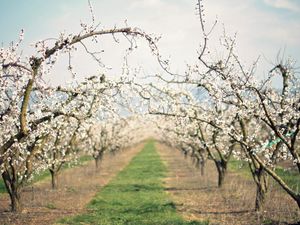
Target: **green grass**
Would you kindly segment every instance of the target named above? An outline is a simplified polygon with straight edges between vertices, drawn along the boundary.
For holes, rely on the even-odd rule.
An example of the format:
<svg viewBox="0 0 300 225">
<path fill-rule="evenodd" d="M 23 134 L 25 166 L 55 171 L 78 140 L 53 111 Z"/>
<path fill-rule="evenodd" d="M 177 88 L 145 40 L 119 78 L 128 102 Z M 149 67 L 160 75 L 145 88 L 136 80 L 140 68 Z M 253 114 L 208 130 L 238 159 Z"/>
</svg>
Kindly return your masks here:
<svg viewBox="0 0 300 225">
<path fill-rule="evenodd" d="M 291 188 L 299 193 L 300 189 L 300 176 L 298 172 L 299 171 L 293 170 L 286 170 L 282 168 L 278 167 L 277 167 L 275 171 L 277 175 L 279 175 Z"/>
<path fill-rule="evenodd" d="M 193 225 L 208 224 L 207 222 L 203 223 L 195 221 L 185 221 L 177 214 L 175 205 L 170 199 L 167 193 L 165 193 L 162 181 L 166 173 L 166 169 L 155 149 L 153 141 L 149 141 L 138 155 L 133 158 L 129 165 L 114 178 L 108 185 L 104 187 L 88 205 L 88 213 L 73 217 L 60 220 L 60 223 L 76 225 L 83 224 L 119 225 Z"/>
<path fill-rule="evenodd" d="M 85 156 L 80 157 L 76 163 L 74 162 L 68 164 L 64 164 L 62 167 L 62 170 L 74 167 L 75 166 L 79 166 L 83 165 L 88 161 L 92 160 L 94 158 L 92 157 L 87 155 Z M 50 174 L 49 170 L 46 170 L 36 175 L 34 175 L 33 179 L 28 183 L 31 184 L 36 182 L 41 181 L 47 178 L 50 178 Z M 2 178 L 0 176 L 0 193 L 6 193 L 6 189 Z"/>
<path fill-rule="evenodd" d="M 237 172 L 241 174 L 245 177 L 250 178 L 252 178 L 252 176 L 247 162 L 239 160 L 234 159 L 230 159 L 228 163 L 228 167 L 229 171 L 236 172 Z"/>
<path fill-rule="evenodd" d="M 276 174 L 284 180 L 287 184 L 290 187 L 294 190 L 298 191 L 299 193 L 300 189 L 300 176 L 297 170 L 286 170 L 280 167 L 277 167 L 275 170 Z M 252 179 L 252 176 L 247 162 L 233 159 L 231 159 L 228 164 L 228 167 L 230 171 L 237 172 L 241 174 L 246 178 Z"/>
<path fill-rule="evenodd" d="M 6 189 L 3 181 L 1 177 L 0 184 L 0 193 L 6 193 Z"/>
<path fill-rule="evenodd" d="M 47 203 L 46 206 L 46 208 L 51 209 L 57 209 L 57 207 L 52 203 Z"/>
<path fill-rule="evenodd" d="M 62 166 L 61 171 L 65 170 L 66 169 L 73 168 L 73 167 L 85 165 L 87 161 L 93 160 L 93 158 L 92 156 L 84 155 L 86 156 L 82 156 L 76 161 L 68 163 L 66 163 Z M 43 180 L 47 178 L 50 178 L 50 174 L 49 170 L 45 170 L 40 173 L 35 175 L 30 183 L 30 184 Z"/>
</svg>

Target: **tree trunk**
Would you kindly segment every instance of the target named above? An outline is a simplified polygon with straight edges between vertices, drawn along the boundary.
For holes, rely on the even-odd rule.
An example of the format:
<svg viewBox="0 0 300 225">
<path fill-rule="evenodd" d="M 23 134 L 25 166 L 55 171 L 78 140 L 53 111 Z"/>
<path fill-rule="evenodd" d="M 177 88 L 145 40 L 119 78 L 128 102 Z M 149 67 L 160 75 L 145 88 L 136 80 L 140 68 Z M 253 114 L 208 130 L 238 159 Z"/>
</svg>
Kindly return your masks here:
<svg viewBox="0 0 300 225">
<path fill-rule="evenodd" d="M 296 202 L 300 210 L 300 194 L 289 187 L 277 174 L 271 169 L 267 167 L 257 155 L 253 154 L 253 158 L 260 164 L 261 168 L 263 168 L 266 172 L 267 173 L 289 194 L 289 196 L 293 198 Z"/>
<path fill-rule="evenodd" d="M 260 167 L 260 168 L 255 171 L 255 175 L 256 177 L 255 179 L 257 188 L 256 189 L 255 211 L 260 211 L 263 207 L 265 200 L 265 196 L 268 190 L 268 186 L 269 184 L 268 179 L 268 175 L 265 170 Z"/>
<path fill-rule="evenodd" d="M 201 161 L 203 162 L 200 162 L 200 170 L 201 176 L 204 176 L 205 172 L 205 161 Z"/>
<path fill-rule="evenodd" d="M 95 162 L 96 170 L 99 170 L 101 159 L 102 157 L 97 156 L 95 159 Z"/>
<path fill-rule="evenodd" d="M 221 188 L 223 185 L 225 177 L 227 170 L 227 162 L 223 160 L 219 160 L 215 161 L 215 164 L 217 168 L 218 174 L 218 188 Z"/>
<path fill-rule="evenodd" d="M 14 212 L 18 212 L 22 211 L 21 196 L 20 192 L 17 188 L 10 194 L 11 204 L 11 211 Z"/>
<path fill-rule="evenodd" d="M 256 193 L 255 208 L 256 211 L 260 211 L 263 207 L 265 200 L 265 195 L 267 191 L 263 186 L 264 185 L 257 185 Z"/>
<path fill-rule="evenodd" d="M 21 194 L 21 187 L 19 187 L 17 181 L 14 179 L 12 179 L 7 171 L 5 171 L 2 173 L 2 177 L 7 191 L 10 197 L 11 205 L 11 211 L 14 212 L 18 212 L 22 211 Z"/>
<path fill-rule="evenodd" d="M 50 171 L 51 177 L 51 185 L 52 189 L 57 189 L 58 185 L 58 172 L 51 169 L 48 171 Z"/>
<path fill-rule="evenodd" d="M 103 152 L 99 153 L 95 158 L 94 156 L 95 161 L 96 169 L 97 171 L 100 167 L 101 159 L 102 161 Z"/>
<path fill-rule="evenodd" d="M 294 200 L 296 200 L 299 210 L 300 208 L 300 196 L 299 196 Z"/>
<path fill-rule="evenodd" d="M 223 169 L 218 169 L 218 186 L 220 189 L 223 185 L 225 177 L 225 171 L 221 170 Z"/>
</svg>

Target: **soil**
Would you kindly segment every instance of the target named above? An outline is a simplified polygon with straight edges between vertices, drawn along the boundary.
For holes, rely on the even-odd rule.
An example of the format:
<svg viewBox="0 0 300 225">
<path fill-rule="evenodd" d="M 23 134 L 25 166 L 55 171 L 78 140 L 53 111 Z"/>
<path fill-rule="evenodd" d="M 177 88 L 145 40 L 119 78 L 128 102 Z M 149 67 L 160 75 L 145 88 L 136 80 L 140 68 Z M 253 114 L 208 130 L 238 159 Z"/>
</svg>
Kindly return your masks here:
<svg viewBox="0 0 300 225">
<path fill-rule="evenodd" d="M 238 173 L 230 172 L 226 175 L 224 187 L 217 189 L 217 174 L 214 166 L 210 161 L 206 168 L 205 175 L 201 176 L 200 171 L 189 158 L 186 158 L 178 151 L 157 143 L 156 146 L 169 171 L 164 181 L 166 189 L 175 203 L 178 212 L 187 220 L 208 220 L 211 225 L 221 224 L 224 225 L 245 225 L 268 224 L 291 224 L 300 221 L 300 213 L 295 202 L 276 185 L 272 184 L 266 200 L 265 209 L 261 212 L 257 214 L 254 210 L 255 186 L 252 180 L 244 177 Z M 115 155 L 106 154 L 101 163 L 99 170 L 96 171 L 94 161 L 90 161 L 85 165 L 62 171 L 59 177 L 59 187 L 55 190 L 51 189 L 50 179 L 46 179 L 25 188 L 23 195 L 24 209 L 22 213 L 13 213 L 9 212 L 9 197 L 5 194 L 0 195 L 0 225 L 14 224 L 19 225 L 35 225 L 52 224 L 61 218 L 86 212 L 86 205 L 102 187 L 108 183 L 113 177 L 129 163 L 133 156 L 142 149 L 144 142 L 136 146 L 125 150 Z"/>
<path fill-rule="evenodd" d="M 267 195 L 264 209 L 260 213 L 254 212 L 255 185 L 251 178 L 246 178 L 239 174 L 229 171 L 226 176 L 223 188 L 217 188 L 217 175 L 216 170 L 212 162 L 208 163 L 204 176 L 201 176 L 200 169 L 196 168 L 190 158 L 185 158 L 181 152 L 175 149 L 170 148 L 158 143 L 157 147 L 162 159 L 166 164 L 169 172 L 165 182 L 166 191 L 171 195 L 171 197 L 176 204 L 177 211 L 185 218 L 189 220 L 208 220 L 210 225 L 220 224 L 225 225 L 245 225 L 268 224 L 300 224 L 300 212 L 295 202 L 272 181 L 270 189 Z"/>
<path fill-rule="evenodd" d="M 22 200 L 24 205 L 24 210 L 20 213 L 10 213 L 9 199 L 7 194 L 0 194 L 0 225 L 35 225 L 52 224 L 59 219 L 63 217 L 70 216 L 85 212 L 85 206 L 103 186 L 104 186 L 121 170 L 129 163 L 133 156 L 137 154 L 142 148 L 144 143 L 139 144 L 139 145 L 129 148 L 117 153 L 117 155 L 105 154 L 101 163 L 100 168 L 96 171 L 95 162 L 91 161 L 85 165 L 76 167 L 62 171 L 58 178 L 58 188 L 54 190 L 51 190 L 50 177 L 25 188 L 22 196 Z"/>
</svg>

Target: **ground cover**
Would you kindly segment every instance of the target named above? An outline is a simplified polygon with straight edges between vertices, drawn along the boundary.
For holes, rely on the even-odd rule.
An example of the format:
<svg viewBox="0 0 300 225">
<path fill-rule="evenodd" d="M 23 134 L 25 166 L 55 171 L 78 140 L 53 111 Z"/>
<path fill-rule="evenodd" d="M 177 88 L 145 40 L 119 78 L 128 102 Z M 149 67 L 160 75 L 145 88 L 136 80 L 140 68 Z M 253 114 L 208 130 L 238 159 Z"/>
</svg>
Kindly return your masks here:
<svg viewBox="0 0 300 225">
<path fill-rule="evenodd" d="M 299 193 L 300 185 L 300 179 L 299 174 L 296 170 L 296 168 L 294 169 L 288 169 L 281 167 L 278 166 L 275 170 L 276 174 L 277 174 L 293 189 L 298 191 Z M 246 178 L 252 179 L 251 173 L 250 172 L 249 167 L 247 162 L 233 159 L 231 159 L 228 164 L 228 166 L 229 170 L 233 172 L 237 172 L 242 175 Z M 276 182 L 272 180 L 273 184 L 274 183 Z"/>
<path fill-rule="evenodd" d="M 170 196 L 165 192 L 162 179 L 166 174 L 166 168 L 155 149 L 154 142 L 150 141 L 145 146 L 143 150 L 136 156 L 132 160 L 128 166 L 122 171 L 105 187 L 100 191 L 97 195 L 88 205 L 88 213 L 83 214 L 78 216 L 61 220 L 60 223 L 71 224 L 97 224 L 108 225 L 112 224 L 117 225 L 122 225 L 126 224 L 135 225 L 151 225 L 149 224 L 169 225 L 208 224 L 195 221 L 184 221 L 182 217 L 177 214 L 175 204 L 170 200 Z"/>
<path fill-rule="evenodd" d="M 95 161 L 87 161 L 84 166 L 76 166 L 62 171 L 58 178 L 59 181 L 57 189 L 53 190 L 51 188 L 51 184 L 48 178 L 44 179 L 26 187 L 23 194 L 24 210 L 20 213 L 11 213 L 9 210 L 9 202 L 8 193 L 0 194 L 0 224 L 11 225 L 31 225 L 52 224 L 60 218 L 84 213 L 86 210 L 85 206 L 90 202 L 98 191 L 103 187 L 128 164 L 134 155 L 141 150 L 144 144 L 142 143 L 119 151 L 117 155 L 105 154 L 98 170 L 95 169 Z"/>
<path fill-rule="evenodd" d="M 255 212 L 254 207 L 254 203 L 256 187 L 250 175 L 246 175 L 246 167 L 244 168 L 236 162 L 234 166 L 236 166 L 236 170 L 229 169 L 225 179 L 224 187 L 217 189 L 217 173 L 213 162 L 209 161 L 206 166 L 204 176 L 202 176 L 199 168 L 195 167 L 194 161 L 187 158 L 180 151 L 173 149 L 161 144 L 157 144 L 157 149 L 161 157 L 165 162 L 169 171 L 165 180 L 165 187 L 172 197 L 177 209 L 183 217 L 187 219 L 204 220 L 209 220 L 210 224 L 231 225 L 262 225 L 277 225 L 298 224 L 300 221 L 300 213 L 298 207 L 292 199 L 288 196 L 273 182 L 271 182 L 270 189 L 266 197 L 266 202 L 263 210 L 259 213 Z"/>
<path fill-rule="evenodd" d="M 82 156 L 77 160 L 73 162 L 67 163 L 65 163 L 62 167 L 60 172 L 66 169 L 74 168 L 74 167 L 78 166 L 82 166 L 86 164 L 89 161 L 93 159 L 93 157 L 87 155 L 83 155 L 85 156 Z M 43 171 L 38 174 L 36 174 L 28 185 L 32 184 L 36 182 L 41 181 L 47 178 L 50 178 L 50 174 L 49 170 L 44 170 L 46 171 Z M 0 176 L 0 195 L 1 193 L 5 193 L 7 192 L 3 181 Z"/>
</svg>

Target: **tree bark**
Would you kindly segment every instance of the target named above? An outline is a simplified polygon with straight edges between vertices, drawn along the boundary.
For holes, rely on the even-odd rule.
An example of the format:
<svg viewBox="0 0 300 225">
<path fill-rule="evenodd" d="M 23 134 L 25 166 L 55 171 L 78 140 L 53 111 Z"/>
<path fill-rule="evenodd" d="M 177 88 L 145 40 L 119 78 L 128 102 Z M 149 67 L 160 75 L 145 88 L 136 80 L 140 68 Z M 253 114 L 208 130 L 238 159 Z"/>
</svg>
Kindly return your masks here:
<svg viewBox="0 0 300 225">
<path fill-rule="evenodd" d="M 223 160 L 218 160 L 214 162 L 216 163 L 215 164 L 217 168 L 218 174 L 218 188 L 221 188 L 222 187 L 224 183 L 225 177 L 227 170 L 227 162 Z"/>
<path fill-rule="evenodd" d="M 12 179 L 7 171 L 2 172 L 2 176 L 5 186 L 10 198 L 11 204 L 11 211 L 14 212 L 18 212 L 22 211 L 21 194 L 21 186 L 20 188 L 16 180 Z"/>
<path fill-rule="evenodd" d="M 19 190 L 17 189 L 19 188 L 14 188 L 14 189 L 10 195 L 11 203 L 11 211 L 14 212 L 21 212 L 23 207 L 22 206 L 21 199 L 21 195 Z"/>
<path fill-rule="evenodd" d="M 51 178 L 51 185 L 52 189 L 57 189 L 58 185 L 58 172 L 50 169 L 49 172 L 50 170 Z"/>
<path fill-rule="evenodd" d="M 201 176 L 204 176 L 205 174 L 205 161 L 201 161 L 203 162 L 200 162 L 200 170 Z"/>
<path fill-rule="evenodd" d="M 268 178 L 268 174 L 261 168 L 260 168 L 255 172 L 256 180 L 255 178 L 257 188 L 256 189 L 256 195 L 255 206 L 255 210 L 258 211 L 262 210 L 265 200 L 265 196 L 268 190 L 268 184 L 269 186 Z"/>
<path fill-rule="evenodd" d="M 101 156 L 97 156 L 95 159 L 95 162 L 96 170 L 99 170 L 100 166 L 100 164 L 102 157 Z"/>
<path fill-rule="evenodd" d="M 297 203 L 299 210 L 300 208 L 300 196 L 298 196 L 295 200 Z"/>
<path fill-rule="evenodd" d="M 266 166 L 262 161 L 257 155 L 254 154 L 252 155 L 255 159 L 260 165 L 268 174 L 269 175 L 286 191 L 296 202 L 300 210 L 300 194 L 289 187 L 274 171 Z"/>
</svg>

